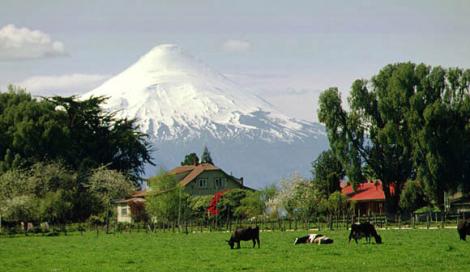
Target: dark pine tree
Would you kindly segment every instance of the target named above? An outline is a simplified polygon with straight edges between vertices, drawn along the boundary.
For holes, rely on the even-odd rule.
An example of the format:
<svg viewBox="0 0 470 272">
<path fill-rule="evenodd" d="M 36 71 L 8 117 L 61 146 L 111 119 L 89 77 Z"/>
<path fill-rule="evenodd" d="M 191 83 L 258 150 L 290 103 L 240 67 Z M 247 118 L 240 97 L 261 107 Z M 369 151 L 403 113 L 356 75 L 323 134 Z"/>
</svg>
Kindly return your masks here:
<svg viewBox="0 0 470 272">
<path fill-rule="evenodd" d="M 201 163 L 208 163 L 213 164 L 213 160 L 212 159 L 209 151 L 208 150 L 207 146 L 205 146 L 203 153 L 201 157 Z"/>
</svg>

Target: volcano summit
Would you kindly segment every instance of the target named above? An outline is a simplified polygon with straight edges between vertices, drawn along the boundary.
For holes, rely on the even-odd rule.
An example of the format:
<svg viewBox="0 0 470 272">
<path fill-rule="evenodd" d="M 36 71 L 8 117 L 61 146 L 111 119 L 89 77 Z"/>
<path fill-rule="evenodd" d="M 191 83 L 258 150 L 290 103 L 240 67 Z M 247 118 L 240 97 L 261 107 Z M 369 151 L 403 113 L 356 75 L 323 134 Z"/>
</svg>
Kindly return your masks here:
<svg viewBox="0 0 470 272">
<path fill-rule="evenodd" d="M 207 145 L 216 164 L 238 176 L 244 176 L 248 186 L 258 187 L 275 182 L 295 172 L 309 176 L 310 163 L 328 144 L 324 129 L 321 125 L 289 118 L 269 103 L 206 65 L 175 45 L 165 44 L 154 48 L 126 70 L 84 95 L 84 97 L 97 96 L 105 96 L 110 97 L 106 106 L 109 110 L 118 111 L 121 115 L 137 119 L 142 131 L 149 135 L 156 151 L 154 157 L 157 167 L 170 168 L 178 165 L 190 151 L 198 153 Z M 148 167 L 146 175 L 155 175 L 155 169 Z"/>
</svg>

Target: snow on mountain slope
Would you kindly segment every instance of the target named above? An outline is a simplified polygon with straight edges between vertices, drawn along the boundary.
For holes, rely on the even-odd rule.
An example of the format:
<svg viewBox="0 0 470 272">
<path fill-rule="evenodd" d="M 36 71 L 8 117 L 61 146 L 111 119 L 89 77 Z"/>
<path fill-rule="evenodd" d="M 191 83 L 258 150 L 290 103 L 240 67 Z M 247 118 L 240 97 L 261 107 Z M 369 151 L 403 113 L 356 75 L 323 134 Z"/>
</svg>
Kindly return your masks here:
<svg viewBox="0 0 470 272">
<path fill-rule="evenodd" d="M 144 133 L 149 134 L 156 150 L 155 161 L 158 167 L 171 168 L 179 165 L 185 154 L 201 151 L 204 145 L 208 146 L 217 165 L 228 171 L 233 171 L 234 176 L 244 176 L 249 185 L 256 187 L 277 181 L 295 171 L 309 176 L 310 163 L 318 153 L 328 147 L 324 129 L 321 125 L 309 122 L 292 119 L 283 114 L 266 101 L 217 72 L 213 70 L 175 45 L 165 44 L 156 47 L 138 60 L 135 64 L 83 96 L 110 96 L 106 107 L 124 116 L 137 119 Z M 148 168 L 146 175 L 153 175 L 155 170 Z"/>
<path fill-rule="evenodd" d="M 107 106 L 113 110 L 118 110 L 127 116 L 138 118 L 143 130 L 159 140 L 183 139 L 190 140 L 204 132 L 208 132 L 218 139 L 229 139 L 241 134 L 271 140 L 291 141 L 315 130 L 309 123 L 296 121 L 285 116 L 267 102 L 241 87 L 221 74 L 216 72 L 175 45 L 165 44 L 156 47 L 123 72 L 107 81 L 101 86 L 85 95 L 85 97 L 103 95 L 111 97 Z"/>
</svg>

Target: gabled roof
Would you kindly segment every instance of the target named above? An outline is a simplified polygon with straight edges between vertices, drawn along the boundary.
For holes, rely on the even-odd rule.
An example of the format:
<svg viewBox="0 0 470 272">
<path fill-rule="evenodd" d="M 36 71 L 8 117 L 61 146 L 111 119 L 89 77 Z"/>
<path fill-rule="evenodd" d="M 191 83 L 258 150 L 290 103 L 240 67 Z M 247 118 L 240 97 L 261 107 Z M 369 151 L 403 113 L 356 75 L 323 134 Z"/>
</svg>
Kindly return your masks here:
<svg viewBox="0 0 470 272">
<path fill-rule="evenodd" d="M 198 165 L 183 165 L 185 166 L 180 166 L 173 169 L 168 172 L 173 175 L 177 175 L 194 170 L 197 166 Z"/>
<path fill-rule="evenodd" d="M 181 174 L 185 172 L 189 172 L 188 173 L 183 179 L 179 181 L 180 186 L 185 186 L 195 179 L 198 176 L 205 171 L 211 171 L 218 170 L 222 171 L 221 169 L 211 164 L 207 163 L 203 163 L 196 166 L 193 165 L 189 166 L 184 166 L 178 167 L 169 171 L 170 174 Z"/>
<path fill-rule="evenodd" d="M 123 199 L 115 201 L 113 202 L 117 204 L 118 204 L 134 202 L 145 202 L 145 199 L 140 197 L 136 197 L 138 198 L 131 198 Z"/>
<path fill-rule="evenodd" d="M 132 197 L 135 198 L 142 198 L 146 196 L 147 192 L 146 190 L 141 190 L 143 191 L 136 191 L 132 193 Z"/>
<path fill-rule="evenodd" d="M 191 182 L 195 179 L 201 174 L 205 171 L 220 171 L 224 173 L 228 177 L 241 185 L 241 188 L 250 190 L 254 191 L 254 189 L 247 187 L 243 185 L 242 179 L 238 179 L 224 172 L 223 170 L 212 164 L 206 163 L 196 165 L 191 165 L 179 166 L 167 172 L 171 175 L 183 175 L 180 177 L 179 183 L 181 186 L 185 186 Z M 132 199 L 139 198 L 145 198 L 150 192 L 148 189 L 143 191 L 137 191 L 132 194 Z M 163 192 L 154 192 L 154 194 L 158 194 L 163 193 L 174 189 L 170 189 Z"/>
<path fill-rule="evenodd" d="M 370 201 L 385 200 L 385 196 L 382 185 L 382 182 L 379 180 L 375 182 L 373 181 L 368 181 L 364 183 L 357 184 L 356 190 L 350 185 L 345 185 L 341 189 L 341 193 L 346 196 L 349 200 L 360 201 Z M 390 192 L 393 193 L 395 188 L 390 184 Z"/>
</svg>

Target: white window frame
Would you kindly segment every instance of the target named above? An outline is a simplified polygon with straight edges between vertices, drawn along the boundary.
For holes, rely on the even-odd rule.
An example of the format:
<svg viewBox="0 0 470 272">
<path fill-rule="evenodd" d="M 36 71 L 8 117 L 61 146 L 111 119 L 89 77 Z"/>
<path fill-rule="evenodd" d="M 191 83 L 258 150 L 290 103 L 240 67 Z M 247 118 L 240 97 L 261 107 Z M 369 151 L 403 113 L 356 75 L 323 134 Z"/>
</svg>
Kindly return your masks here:
<svg viewBox="0 0 470 272">
<path fill-rule="evenodd" d="M 128 216 L 128 207 L 121 207 L 121 216 Z"/>
<path fill-rule="evenodd" d="M 217 188 L 221 188 L 225 186 L 224 181 L 226 179 L 222 178 L 215 178 L 215 185 Z"/>
<path fill-rule="evenodd" d="M 201 188 L 207 188 L 207 178 L 202 178 L 198 179 L 198 187 Z"/>
</svg>

